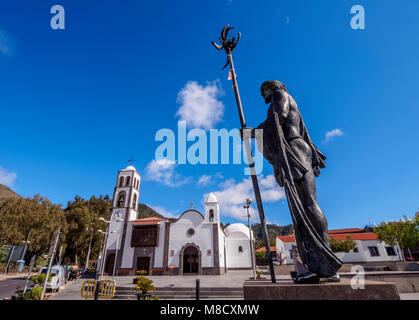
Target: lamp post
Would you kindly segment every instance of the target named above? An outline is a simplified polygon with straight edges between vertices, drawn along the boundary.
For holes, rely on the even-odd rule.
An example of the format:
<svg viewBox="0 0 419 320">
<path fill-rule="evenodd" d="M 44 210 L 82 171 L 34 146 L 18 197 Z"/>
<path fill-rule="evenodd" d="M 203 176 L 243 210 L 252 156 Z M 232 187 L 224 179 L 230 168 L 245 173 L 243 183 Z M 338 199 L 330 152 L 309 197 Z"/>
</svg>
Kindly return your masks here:
<svg viewBox="0 0 419 320">
<path fill-rule="evenodd" d="M 250 246 L 251 264 L 252 262 L 253 275 L 254 279 L 256 279 L 255 260 L 254 262 L 255 257 L 255 253 L 254 252 L 252 236 L 251 225 L 250 215 L 249 210 L 250 206 L 253 201 L 251 199 L 247 198 L 246 200 L 246 204 L 242 207 L 247 209 L 248 224 L 249 232 Z"/>
<path fill-rule="evenodd" d="M 117 261 L 118 253 L 118 237 L 119 233 L 118 230 L 115 230 L 110 233 L 114 233 L 116 234 L 115 249 L 115 259 L 113 269 L 112 278 L 112 282 L 114 279 L 115 273 Z"/>
<path fill-rule="evenodd" d="M 102 217 L 99 217 L 98 220 L 106 223 L 107 224 L 107 228 L 105 234 L 102 230 L 98 230 L 105 235 L 104 238 L 104 244 L 102 250 L 102 256 L 100 270 L 100 276 L 99 280 L 102 280 L 104 271 L 104 267 L 106 256 L 107 246 L 107 242 L 109 234 L 110 226 L 110 221 L 106 220 Z"/>
<path fill-rule="evenodd" d="M 86 227 L 86 231 L 91 231 L 91 237 L 89 243 L 88 252 L 86 258 L 85 268 L 86 270 L 88 269 L 88 265 L 91 252 L 91 246 L 92 242 L 93 234 L 94 229 L 92 228 Z"/>
<path fill-rule="evenodd" d="M 109 236 L 111 220 L 106 220 L 102 217 L 101 217 L 97 220 L 99 220 L 106 223 L 107 225 L 107 230 L 105 240 L 105 244 L 103 248 L 103 258 L 101 262 L 101 274 L 100 279 L 104 278 L 103 277 L 104 269 L 104 265 L 106 256 L 107 248 L 107 244 Z M 123 222 L 123 219 L 118 218 L 114 221 L 117 222 Z M 115 265 L 117 261 L 115 261 L 114 263 L 114 267 L 115 269 Z"/>
<path fill-rule="evenodd" d="M 99 276 L 100 274 L 99 280 L 101 280 L 101 276 L 103 263 L 104 259 L 104 252 L 106 244 L 107 232 L 105 232 L 100 229 L 99 228 L 98 232 L 104 235 L 102 244 L 100 252 L 101 254 L 100 261 L 99 272 Z"/>
</svg>

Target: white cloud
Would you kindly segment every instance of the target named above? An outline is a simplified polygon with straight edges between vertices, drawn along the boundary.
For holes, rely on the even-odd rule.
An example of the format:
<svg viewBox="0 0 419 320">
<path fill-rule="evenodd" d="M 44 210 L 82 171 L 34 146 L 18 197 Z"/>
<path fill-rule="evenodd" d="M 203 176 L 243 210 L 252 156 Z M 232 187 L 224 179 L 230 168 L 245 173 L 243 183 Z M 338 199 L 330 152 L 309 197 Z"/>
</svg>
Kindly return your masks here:
<svg viewBox="0 0 419 320">
<path fill-rule="evenodd" d="M 16 173 L 9 172 L 5 169 L 0 166 L 0 184 L 7 185 L 5 186 L 11 187 L 13 186 L 17 175 Z"/>
<path fill-rule="evenodd" d="M 236 183 L 234 179 L 229 179 L 220 185 L 221 189 L 222 190 L 214 192 L 220 205 L 220 211 L 221 215 L 229 216 L 244 221 L 247 219 L 245 209 L 242 208 L 246 198 L 250 198 L 254 201 L 249 211 L 252 217 L 259 219 L 251 178 L 246 178 L 240 182 Z M 279 187 L 273 175 L 269 175 L 265 177 L 263 175 L 259 177 L 259 182 L 262 200 L 264 202 L 275 202 L 285 198 L 285 193 L 283 189 Z M 208 198 L 208 194 L 204 195 L 204 199 Z"/>
<path fill-rule="evenodd" d="M 202 175 L 199 179 L 197 183 L 197 184 L 201 186 L 205 186 L 211 183 L 211 178 L 213 178 L 209 175 Z"/>
<path fill-rule="evenodd" d="M 214 175 L 207 175 L 205 174 L 199 177 L 197 184 L 199 186 L 206 186 L 212 184 L 218 179 L 222 179 L 223 177 L 222 173 L 219 172 Z"/>
<path fill-rule="evenodd" d="M 217 98 L 225 94 L 219 85 L 219 80 L 211 82 L 209 82 L 204 86 L 199 85 L 196 81 L 188 81 L 185 86 L 178 94 L 177 101 L 181 106 L 175 115 L 180 117 L 180 120 L 184 120 L 187 122 L 187 126 L 191 127 L 207 129 L 213 128 L 215 124 L 222 120 L 222 117 L 224 113 L 224 104 Z"/>
<path fill-rule="evenodd" d="M 165 159 L 160 159 L 156 160 L 153 160 L 146 166 L 145 171 L 145 180 L 155 181 L 163 184 L 170 187 L 177 187 L 184 184 L 189 182 L 190 179 L 183 177 L 175 171 L 176 162 L 171 160 Z"/>
<path fill-rule="evenodd" d="M 0 29 L 0 53 L 6 56 L 11 56 L 12 54 L 12 40 L 10 36 L 4 31 Z"/>
<path fill-rule="evenodd" d="M 169 211 L 163 207 L 159 206 L 147 205 L 150 207 L 158 213 L 166 218 L 176 218 L 180 215 L 176 214 L 175 214 L 170 211 Z"/>
<path fill-rule="evenodd" d="M 345 134 L 339 129 L 336 129 L 326 132 L 325 137 L 324 143 L 326 143 L 328 142 L 335 137 L 343 136 Z"/>
</svg>

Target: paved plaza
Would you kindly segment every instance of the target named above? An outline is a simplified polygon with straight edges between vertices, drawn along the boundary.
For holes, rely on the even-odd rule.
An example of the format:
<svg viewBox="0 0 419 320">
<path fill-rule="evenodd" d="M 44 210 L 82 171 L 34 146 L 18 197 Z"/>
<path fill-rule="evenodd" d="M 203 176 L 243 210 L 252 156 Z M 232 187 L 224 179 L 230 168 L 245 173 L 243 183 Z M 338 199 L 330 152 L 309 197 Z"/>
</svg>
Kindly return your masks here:
<svg viewBox="0 0 419 320">
<path fill-rule="evenodd" d="M 196 279 L 200 279 L 200 287 L 203 288 L 226 287 L 233 288 L 242 287 L 245 281 L 249 279 L 252 275 L 251 271 L 245 270 L 247 271 L 230 271 L 226 274 L 220 275 L 202 275 L 180 276 L 149 276 L 148 278 L 153 279 L 153 285 L 158 288 L 179 287 L 185 288 L 188 287 L 195 287 L 196 283 Z M 61 288 L 59 292 L 51 296 L 48 300 L 83 300 L 80 294 L 82 285 L 82 283 L 88 279 L 81 278 Z M 133 276 L 119 276 L 115 278 L 118 287 L 133 286 Z M 419 293 L 402 293 L 400 296 L 402 300 L 419 300 Z M 276 275 L 277 279 L 290 279 L 290 277 L 285 275 Z M 113 277 L 105 276 L 104 279 L 109 280 Z M 263 275 L 269 279 L 269 275 Z"/>
</svg>

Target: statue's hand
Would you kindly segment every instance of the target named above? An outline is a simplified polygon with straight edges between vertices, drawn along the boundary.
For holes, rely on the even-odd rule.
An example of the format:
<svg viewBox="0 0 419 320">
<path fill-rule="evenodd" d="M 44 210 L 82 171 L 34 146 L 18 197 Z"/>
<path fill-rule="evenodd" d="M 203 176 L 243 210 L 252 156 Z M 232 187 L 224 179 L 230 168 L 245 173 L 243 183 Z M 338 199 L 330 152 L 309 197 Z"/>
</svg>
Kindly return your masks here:
<svg viewBox="0 0 419 320">
<path fill-rule="evenodd" d="M 317 178 L 320 174 L 321 172 L 321 170 L 319 166 L 315 166 L 313 169 L 314 174 Z"/>
<path fill-rule="evenodd" d="M 244 127 L 239 130 L 241 139 L 243 140 L 243 134 L 244 130 L 249 130 L 251 131 L 250 138 L 255 138 L 254 132 L 254 128 L 248 127 Z"/>
</svg>

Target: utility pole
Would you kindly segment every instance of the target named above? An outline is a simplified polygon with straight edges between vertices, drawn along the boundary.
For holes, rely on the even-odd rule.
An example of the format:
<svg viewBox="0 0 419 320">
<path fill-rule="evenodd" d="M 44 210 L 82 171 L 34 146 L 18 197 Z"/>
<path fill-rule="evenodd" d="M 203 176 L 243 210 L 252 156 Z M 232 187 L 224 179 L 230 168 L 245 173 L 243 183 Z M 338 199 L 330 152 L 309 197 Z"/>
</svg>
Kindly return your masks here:
<svg viewBox="0 0 419 320">
<path fill-rule="evenodd" d="M 55 230 L 53 237 L 53 246 L 52 253 L 50 249 L 50 259 L 47 271 L 45 277 L 41 298 L 41 300 L 43 300 L 46 289 L 46 287 L 48 280 L 49 275 L 56 251 L 60 233 L 61 227 L 60 227 Z"/>
<path fill-rule="evenodd" d="M 250 218 L 251 218 L 249 211 L 250 206 L 253 201 L 250 199 L 246 199 L 246 204 L 242 207 L 247 209 L 248 226 L 249 230 L 250 248 L 251 261 L 252 265 L 253 274 L 253 278 L 256 279 L 256 271 L 255 266 L 256 268 L 255 261 L 255 255 L 253 242 L 252 235 L 251 222 Z"/>
</svg>

